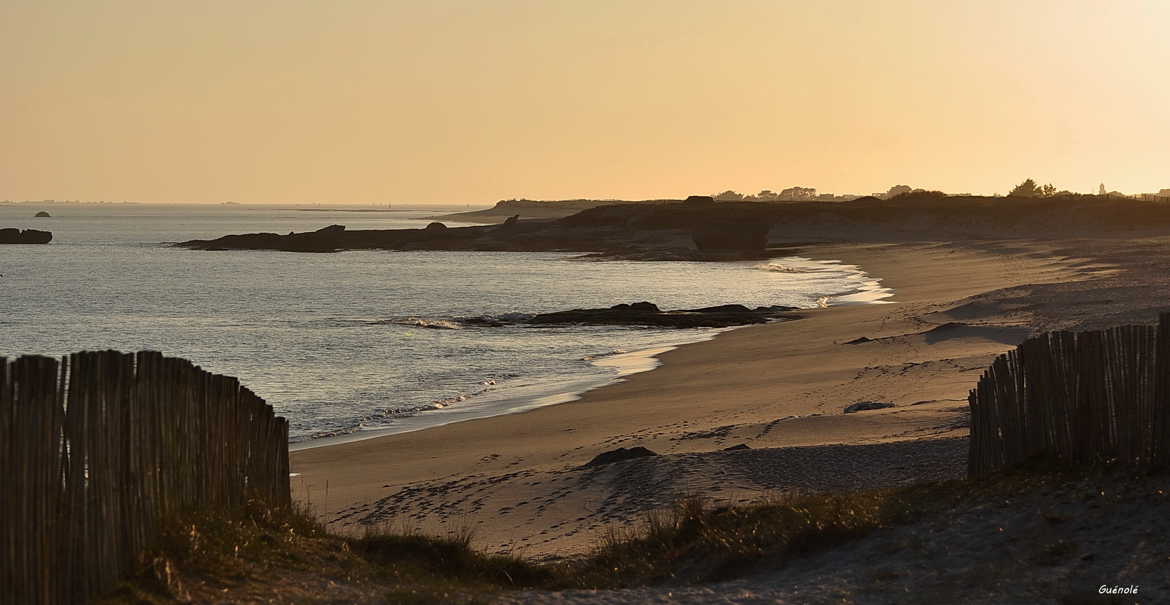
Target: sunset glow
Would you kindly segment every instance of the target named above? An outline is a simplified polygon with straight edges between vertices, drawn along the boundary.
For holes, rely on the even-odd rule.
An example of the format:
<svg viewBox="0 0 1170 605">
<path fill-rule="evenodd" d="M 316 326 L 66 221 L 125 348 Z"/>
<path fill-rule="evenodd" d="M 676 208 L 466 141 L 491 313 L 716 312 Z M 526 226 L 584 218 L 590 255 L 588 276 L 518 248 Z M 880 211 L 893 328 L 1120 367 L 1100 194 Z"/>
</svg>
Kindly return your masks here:
<svg viewBox="0 0 1170 605">
<path fill-rule="evenodd" d="M 868 194 L 898 183 L 952 192 L 1001 193 L 1027 176 L 1081 193 L 1107 188 L 1132 193 L 1170 188 L 1170 114 L 1167 110 L 1170 3 L 1139 1 L 966 2 L 592 1 L 395 2 L 298 0 L 227 2 L 9 0 L 0 5 L 0 65 L 1 199 L 387 203 L 487 203 L 503 198 L 655 198 L 734 189 L 747 192 L 801 185 L 827 192 Z"/>
</svg>

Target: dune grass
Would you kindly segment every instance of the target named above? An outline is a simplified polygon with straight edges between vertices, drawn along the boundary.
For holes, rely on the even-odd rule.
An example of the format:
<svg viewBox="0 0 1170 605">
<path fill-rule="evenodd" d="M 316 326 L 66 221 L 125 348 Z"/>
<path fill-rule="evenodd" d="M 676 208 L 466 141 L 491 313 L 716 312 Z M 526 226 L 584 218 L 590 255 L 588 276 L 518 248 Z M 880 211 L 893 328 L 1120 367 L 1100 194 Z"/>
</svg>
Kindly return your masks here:
<svg viewBox="0 0 1170 605">
<path fill-rule="evenodd" d="M 328 533 L 312 516 L 301 510 L 271 510 L 254 504 L 231 519 L 197 514 L 170 524 L 161 548 L 144 558 L 142 571 L 98 603 L 158 603 L 215 598 L 226 601 L 271 597 L 284 602 L 384 601 L 394 603 L 487 603 L 495 593 L 520 589 L 618 588 L 659 584 L 686 584 L 730 579 L 858 539 L 879 528 L 911 522 L 923 515 L 954 509 L 960 502 L 1003 500 L 1013 495 L 1062 484 L 1070 477 L 1019 472 L 981 481 L 949 481 L 886 489 L 788 495 L 747 506 L 715 506 L 698 496 L 687 497 L 668 509 L 648 513 L 636 529 L 612 529 L 588 556 L 543 565 L 514 556 L 485 554 L 475 549 L 473 532 L 464 529 L 447 536 L 429 536 L 382 527 L 357 538 Z"/>
<path fill-rule="evenodd" d="M 958 489 L 957 481 L 904 488 L 781 496 L 755 505 L 713 507 L 700 496 L 691 496 L 676 503 L 671 509 L 649 513 L 639 527 L 630 531 L 612 530 L 590 557 L 565 564 L 560 577 L 570 586 L 586 588 L 625 587 L 659 583 L 686 583 L 720 581 L 744 575 L 760 564 L 778 565 L 787 560 L 857 539 L 878 528 L 907 521 L 950 500 L 942 496 Z"/>
<path fill-rule="evenodd" d="M 551 564 L 537 564 L 514 556 L 485 554 L 473 548 L 474 534 L 466 529 L 447 536 L 431 536 L 386 528 L 372 529 L 359 538 L 330 534 L 305 510 L 272 510 L 254 503 L 233 517 L 197 513 L 168 524 L 160 548 L 144 557 L 141 571 L 98 603 L 166 603 L 207 598 L 209 594 L 222 594 L 225 599 L 278 591 L 284 598 L 302 602 L 331 601 L 330 586 L 345 585 L 355 589 L 348 598 L 382 599 L 395 603 L 481 603 L 500 591 L 527 589 L 612 588 L 667 582 L 711 581 L 739 576 L 761 561 L 793 557 L 861 537 L 873 529 L 911 518 L 928 498 L 924 492 L 953 489 L 943 484 L 911 488 L 788 496 L 746 507 L 713 507 L 699 496 L 685 498 L 669 509 L 648 513 L 636 530 L 610 530 L 590 556 Z"/>
</svg>

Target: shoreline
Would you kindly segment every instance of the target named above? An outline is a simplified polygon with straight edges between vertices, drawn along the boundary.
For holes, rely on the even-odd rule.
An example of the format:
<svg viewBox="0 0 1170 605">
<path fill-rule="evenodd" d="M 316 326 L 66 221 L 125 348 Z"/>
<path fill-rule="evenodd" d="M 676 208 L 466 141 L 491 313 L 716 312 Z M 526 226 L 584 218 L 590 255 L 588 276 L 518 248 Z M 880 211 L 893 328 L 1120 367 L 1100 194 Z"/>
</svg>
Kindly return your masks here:
<svg viewBox="0 0 1170 605">
<path fill-rule="evenodd" d="M 576 379 L 548 379 L 549 384 L 537 394 L 515 395 L 507 397 L 480 402 L 481 406 L 473 408 L 441 408 L 395 419 L 404 426 L 383 429 L 357 430 L 343 434 L 304 440 L 288 444 L 290 452 L 326 447 L 433 429 L 456 423 L 516 414 L 543 407 L 576 401 L 590 391 L 619 382 L 632 375 L 653 370 L 662 364 L 657 356 L 682 346 L 709 341 L 721 332 L 746 326 L 718 329 L 705 333 L 703 338 L 639 350 L 612 354 L 589 361 L 592 366 L 617 368 L 616 374 Z M 446 413 L 451 416 L 451 420 L 435 423 L 434 417 Z M 470 402 L 484 393 L 467 396 Z"/>
<path fill-rule="evenodd" d="M 346 433 L 302 440 L 289 444 L 290 452 L 326 447 L 433 429 L 457 423 L 522 413 L 536 409 L 577 401 L 592 391 L 618 383 L 635 374 L 651 371 L 663 365 L 659 356 L 682 347 L 712 341 L 725 332 L 759 326 L 752 324 L 722 328 L 704 328 L 702 333 L 654 347 L 605 355 L 594 359 L 583 360 L 596 367 L 617 369 L 616 373 L 591 377 L 570 378 L 551 376 L 536 380 L 546 383 L 533 392 L 520 394 L 531 384 L 508 388 L 509 395 L 498 398 L 482 398 L 489 390 L 467 395 L 468 406 L 441 407 L 394 419 L 397 426 L 367 430 L 357 429 Z M 789 267 L 816 267 L 815 271 L 834 269 L 850 272 L 860 281 L 855 289 L 824 295 L 822 301 L 838 301 L 827 307 L 879 304 L 891 304 L 887 299 L 897 295 L 894 290 L 882 285 L 882 278 L 861 270 L 858 265 L 831 258 L 820 259 L 803 256 L 787 256 L 765 259 L 766 263 L 786 262 Z M 792 310 L 794 315 L 816 308 Z M 789 321 L 794 319 L 781 319 L 770 323 Z"/>
<path fill-rule="evenodd" d="M 857 460 L 841 448 L 907 441 L 914 443 L 965 437 L 966 392 L 989 362 L 1027 335 L 1011 308 L 986 305 L 997 313 L 957 321 L 977 322 L 981 328 L 938 337 L 931 329 L 954 321 L 949 309 L 967 309 L 970 300 L 1025 285 L 1085 280 L 1099 270 L 1067 257 L 1051 256 L 1051 246 L 966 246 L 940 243 L 818 245 L 804 254 L 856 266 L 896 292 L 890 304 L 853 304 L 794 312 L 803 319 L 732 329 L 708 341 L 679 346 L 658 356 L 661 367 L 587 392 L 573 402 L 403 434 L 293 452 L 292 471 L 300 473 L 293 492 L 336 531 L 360 532 L 367 524 L 394 523 L 441 535 L 460 524 L 476 528 L 479 546 L 493 552 L 520 550 L 542 556 L 563 556 L 581 552 L 613 525 L 623 526 L 687 493 L 701 493 L 721 503 L 751 500 L 781 490 L 833 485 L 832 476 L 856 474 Z M 605 450 L 642 445 L 659 455 L 640 463 L 590 469 L 583 465 Z M 811 477 L 802 466 L 755 463 L 803 446 L 818 446 L 828 456 Z M 908 480 L 897 459 L 864 469 L 878 486 Z M 948 448 L 915 473 L 958 472 L 962 448 Z M 893 402 L 891 408 L 845 415 L 843 408 L 857 401 Z M 749 452 L 721 452 L 740 443 L 750 446 Z M 328 503 L 319 499 L 328 485 Z"/>
</svg>

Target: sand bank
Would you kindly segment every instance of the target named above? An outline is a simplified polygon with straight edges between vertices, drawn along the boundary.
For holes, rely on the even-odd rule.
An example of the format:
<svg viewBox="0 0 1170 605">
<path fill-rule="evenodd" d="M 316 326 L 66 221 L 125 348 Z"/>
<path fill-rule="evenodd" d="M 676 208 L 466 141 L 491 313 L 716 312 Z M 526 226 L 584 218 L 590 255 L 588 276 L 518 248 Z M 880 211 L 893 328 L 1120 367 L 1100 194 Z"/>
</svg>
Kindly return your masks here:
<svg viewBox="0 0 1170 605">
<path fill-rule="evenodd" d="M 434 532 L 474 525 L 482 547 L 534 555 L 577 553 L 610 526 L 628 524 L 646 509 L 665 504 L 682 494 L 699 492 L 726 501 L 757 498 L 764 491 L 840 487 L 840 477 L 854 477 L 857 484 L 880 485 L 962 473 L 967 392 L 992 358 L 1025 338 L 1035 324 L 1026 309 L 981 302 L 980 295 L 1005 288 L 1091 279 L 1109 268 L 1051 254 L 1052 246 L 916 244 L 828 245 L 804 248 L 803 255 L 855 264 L 896 291 L 893 304 L 841 306 L 800 312 L 803 319 L 726 331 L 710 341 L 680 346 L 659 356 L 662 367 L 589 392 L 575 401 L 515 414 L 458 423 L 428 430 L 293 452 L 294 495 L 316 507 L 335 530 L 357 529 L 369 522 L 404 524 Z M 585 469 L 581 466 L 602 451 L 639 444 L 663 455 L 649 463 Z M 872 454 L 866 449 L 889 443 L 941 439 L 918 453 Z M 806 460 L 808 454 L 755 452 L 761 448 L 817 447 L 814 466 L 786 462 Z M 862 400 L 894 403 L 889 409 L 843 414 L 845 406 Z M 722 453 L 722 448 L 742 443 L 754 450 Z"/>
</svg>

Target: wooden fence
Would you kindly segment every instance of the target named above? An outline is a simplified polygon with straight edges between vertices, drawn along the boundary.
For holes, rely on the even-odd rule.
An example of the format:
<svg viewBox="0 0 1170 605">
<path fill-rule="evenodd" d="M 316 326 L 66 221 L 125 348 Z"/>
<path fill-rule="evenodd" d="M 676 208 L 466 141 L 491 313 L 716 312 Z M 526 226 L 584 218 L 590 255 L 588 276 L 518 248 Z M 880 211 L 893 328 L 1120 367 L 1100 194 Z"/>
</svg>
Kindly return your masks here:
<svg viewBox="0 0 1170 605">
<path fill-rule="evenodd" d="M 1047 333 L 1023 342 L 1018 348 L 997 358 L 970 394 L 971 427 L 968 475 L 978 476 L 1031 461 L 1073 467 L 1103 463 L 1117 463 L 1156 468 L 1170 467 L 1170 314 L 1162 314 L 1158 326 L 1124 326 L 1101 331 Z"/>
<path fill-rule="evenodd" d="M 157 544 L 162 523 L 186 511 L 199 509 L 226 510 L 242 506 L 247 498 L 259 498 L 274 506 L 289 506 L 287 422 L 234 378 L 211 374 L 188 362 L 149 351 L 132 354 L 110 351 L 77 353 L 59 360 L 29 355 L 11 361 L 0 356 L 0 603 L 77 603 L 111 588 L 119 577 L 135 569 L 142 553 Z"/>
</svg>

